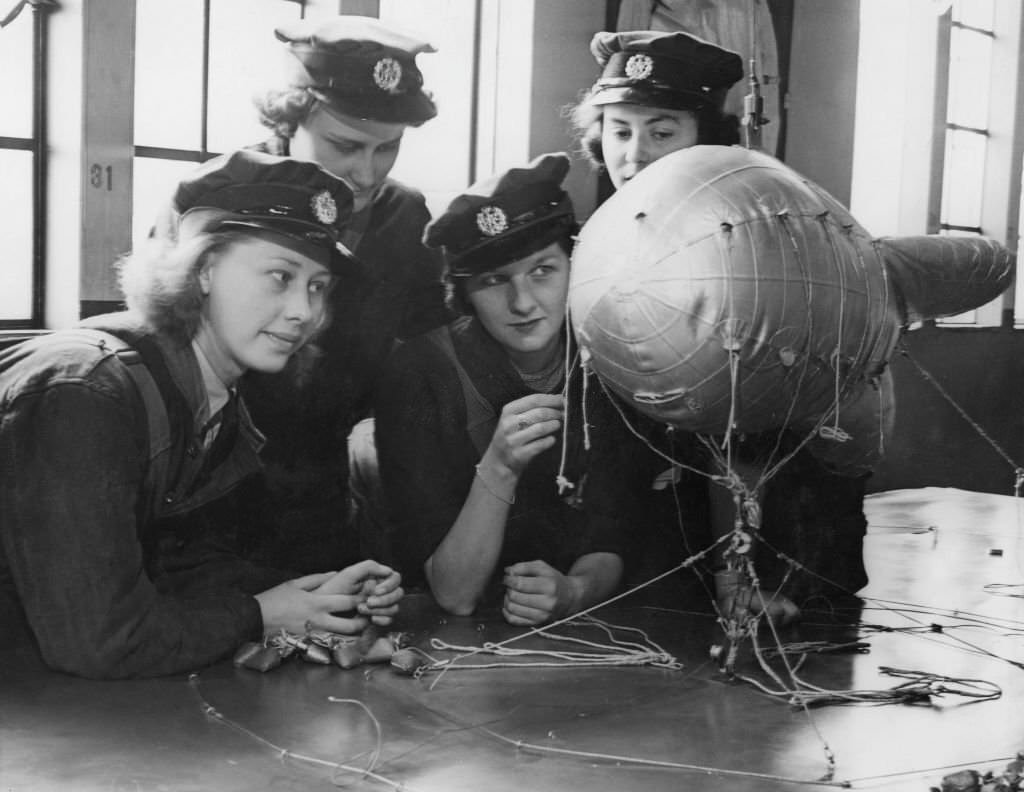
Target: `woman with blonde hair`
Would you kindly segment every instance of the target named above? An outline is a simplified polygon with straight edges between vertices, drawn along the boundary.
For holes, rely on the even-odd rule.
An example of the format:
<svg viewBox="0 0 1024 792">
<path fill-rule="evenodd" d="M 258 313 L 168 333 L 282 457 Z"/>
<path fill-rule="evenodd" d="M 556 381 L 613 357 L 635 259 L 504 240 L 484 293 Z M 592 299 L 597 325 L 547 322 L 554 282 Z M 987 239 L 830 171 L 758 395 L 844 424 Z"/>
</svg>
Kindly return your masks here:
<svg viewBox="0 0 1024 792">
<path fill-rule="evenodd" d="M 245 529 L 234 510 L 233 491 L 258 469 L 262 440 L 238 394 L 237 383 L 246 371 L 277 372 L 306 347 L 327 322 L 327 297 L 333 287 L 342 288 L 355 264 L 337 241 L 351 211 L 351 192 L 343 183 L 315 165 L 252 152 L 239 152 L 210 161 L 180 182 L 174 198 L 174 232 L 126 260 L 122 272 L 128 311 L 93 318 L 74 328 L 27 341 L 0 353 L 0 610 L 6 634 L 28 636 L 50 668 L 88 677 L 117 678 L 177 673 L 215 662 L 246 642 L 285 631 L 359 632 L 370 623 L 389 624 L 402 594 L 398 574 L 370 560 L 342 570 L 301 576 L 248 563 L 230 540 Z"/>
</svg>

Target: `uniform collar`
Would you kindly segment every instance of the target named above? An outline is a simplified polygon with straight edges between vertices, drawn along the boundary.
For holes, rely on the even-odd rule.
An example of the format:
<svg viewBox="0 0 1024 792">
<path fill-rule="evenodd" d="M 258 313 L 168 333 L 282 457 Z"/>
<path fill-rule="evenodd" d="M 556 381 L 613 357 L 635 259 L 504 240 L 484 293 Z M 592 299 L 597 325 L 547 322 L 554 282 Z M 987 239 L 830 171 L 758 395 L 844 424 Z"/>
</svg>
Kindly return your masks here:
<svg viewBox="0 0 1024 792">
<path fill-rule="evenodd" d="M 175 400 L 174 411 L 176 415 L 187 409 L 187 416 L 182 414 L 180 420 L 192 420 L 192 426 L 188 427 L 190 436 L 195 436 L 210 416 L 210 398 L 199 360 L 200 356 L 191 344 L 156 331 L 135 311 L 129 310 L 95 317 L 83 321 L 79 326 L 92 327 L 113 333 L 139 348 L 145 347 L 149 351 L 142 354 L 143 361 L 147 360 L 151 354 L 159 356 L 166 368 L 166 373 L 180 398 Z M 243 402 L 239 399 L 239 431 L 257 453 L 265 443 L 265 438 L 253 425 Z"/>
<path fill-rule="evenodd" d="M 161 334 L 153 334 L 153 338 L 163 354 L 170 373 L 180 391 L 185 397 L 193 418 L 192 435 L 197 434 L 213 414 L 211 394 L 200 361 L 206 362 L 204 357 L 192 342 L 183 344 Z M 265 443 L 265 438 L 253 424 L 244 403 L 239 402 L 239 431 L 257 453 Z M 211 370 L 210 374 L 220 383 L 219 387 L 223 389 L 225 402 L 230 392 Z"/>
<path fill-rule="evenodd" d="M 193 339 L 191 346 L 197 362 L 200 374 L 206 393 L 205 415 L 199 416 L 200 426 L 211 418 L 228 402 L 232 392 L 215 372 L 205 354 L 197 342 Z"/>
</svg>

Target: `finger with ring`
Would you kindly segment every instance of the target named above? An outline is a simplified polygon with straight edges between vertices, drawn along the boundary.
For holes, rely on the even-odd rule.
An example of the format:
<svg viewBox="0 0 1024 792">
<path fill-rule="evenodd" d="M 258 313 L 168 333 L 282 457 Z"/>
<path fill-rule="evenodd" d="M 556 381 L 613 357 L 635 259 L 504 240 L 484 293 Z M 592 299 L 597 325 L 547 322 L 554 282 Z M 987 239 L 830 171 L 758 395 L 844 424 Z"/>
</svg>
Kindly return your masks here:
<svg viewBox="0 0 1024 792">
<path fill-rule="evenodd" d="M 517 422 L 517 427 L 519 431 L 523 431 L 531 425 L 529 421 L 520 416 Z"/>
</svg>

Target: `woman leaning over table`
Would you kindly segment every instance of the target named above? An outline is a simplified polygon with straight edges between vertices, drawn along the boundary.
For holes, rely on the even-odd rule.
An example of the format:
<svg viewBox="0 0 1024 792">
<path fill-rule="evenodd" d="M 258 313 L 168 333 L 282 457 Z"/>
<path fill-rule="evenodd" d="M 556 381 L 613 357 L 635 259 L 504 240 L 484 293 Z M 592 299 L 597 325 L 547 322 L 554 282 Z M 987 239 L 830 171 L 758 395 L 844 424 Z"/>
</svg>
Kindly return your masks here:
<svg viewBox="0 0 1024 792">
<path fill-rule="evenodd" d="M 739 142 L 739 119 L 723 111 L 728 90 L 743 77 L 743 61 L 736 53 L 684 32 L 625 31 L 596 33 L 590 48 L 602 72 L 571 113 L 582 147 L 595 166 L 606 171 L 616 191 L 667 154 L 698 145 L 731 145 Z M 763 488 L 763 538 L 816 573 L 793 576 L 779 595 L 767 596 L 769 616 L 782 623 L 800 615 L 793 601 L 828 606 L 860 604 L 851 594 L 867 583 L 861 548 L 866 525 L 863 511 L 865 480 L 833 474 L 806 451 L 801 451 Z M 683 503 L 682 526 L 690 534 L 687 555 L 732 530 L 735 512 L 731 493 L 703 477 L 677 470 L 678 481 L 670 498 L 653 492 L 649 508 L 650 514 L 661 513 L 666 532 L 651 544 L 679 545 L 679 517 L 674 503 Z M 714 568 L 715 596 L 723 613 L 737 606 L 759 612 L 760 600 L 729 571 L 718 557 Z M 748 484 L 756 480 L 776 438 L 752 438 L 746 440 L 735 467 Z M 689 435 L 677 431 L 669 441 L 665 432 L 652 428 L 651 435 L 657 444 L 696 467 L 710 467 Z M 786 579 L 787 569 L 771 551 L 758 553 L 759 570 L 766 588 Z M 783 436 L 783 452 L 793 449 L 799 438 Z M 677 562 L 670 552 L 657 557 L 658 564 Z"/>
<path fill-rule="evenodd" d="M 568 398 L 563 398 L 567 360 L 576 353 L 565 319 L 572 237 L 576 228 L 572 205 L 561 184 L 570 166 L 565 154 L 550 154 L 471 186 L 426 230 L 426 243 L 445 250 L 452 305 L 464 315 L 446 327 L 409 341 L 399 348 L 387 366 L 378 398 L 376 433 L 385 498 L 389 507 L 397 559 L 410 584 L 425 581 L 441 607 L 461 616 L 498 603 L 507 622 L 519 625 L 541 624 L 577 612 L 606 599 L 618 587 L 629 548 L 627 521 L 632 500 L 630 449 L 620 420 L 595 384 L 587 399 L 587 435 L 584 439 L 580 371 L 572 365 Z M 558 488 L 565 439 L 565 478 L 574 486 Z"/>
<path fill-rule="evenodd" d="M 252 152 L 239 152 L 209 161 L 181 182 L 175 194 L 175 234 L 128 259 L 121 270 L 128 311 L 94 318 L 77 327 L 23 343 L 0 354 L 0 609 L 6 641 L 21 628 L 51 668 L 88 677 L 117 678 L 177 673 L 209 664 L 231 653 L 239 644 L 284 630 L 358 632 L 370 622 L 388 624 L 402 595 L 397 572 L 370 560 L 342 570 L 299 577 L 246 563 L 225 539 L 234 518 L 230 493 L 259 467 L 260 438 L 234 388 L 246 370 L 280 371 L 327 322 L 326 295 L 357 266 L 336 243 L 351 210 L 351 192 L 343 183 L 315 165 Z M 146 398 L 147 382 L 160 392 Z"/>
</svg>

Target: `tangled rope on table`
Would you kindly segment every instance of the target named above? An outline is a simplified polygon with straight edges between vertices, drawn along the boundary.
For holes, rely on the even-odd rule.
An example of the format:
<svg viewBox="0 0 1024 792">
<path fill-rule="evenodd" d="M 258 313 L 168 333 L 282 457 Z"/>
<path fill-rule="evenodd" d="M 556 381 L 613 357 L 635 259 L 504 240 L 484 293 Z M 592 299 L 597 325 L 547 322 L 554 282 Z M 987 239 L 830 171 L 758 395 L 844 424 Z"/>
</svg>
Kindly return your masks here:
<svg viewBox="0 0 1024 792">
<path fill-rule="evenodd" d="M 508 646 L 509 641 L 472 646 L 453 644 L 435 637 L 430 640 L 431 648 L 437 651 L 451 651 L 461 653 L 461 657 L 480 654 L 503 658 L 543 658 L 513 661 L 508 659 L 485 663 L 456 663 L 460 659 L 439 659 L 418 648 L 410 647 L 397 651 L 391 665 L 404 673 L 420 678 L 425 674 L 456 669 L 460 670 L 506 668 L 563 668 L 633 666 L 647 665 L 672 670 L 680 670 L 683 666 L 677 659 L 652 640 L 643 630 L 606 623 L 591 616 L 578 616 L 560 623 L 567 626 L 580 628 L 593 627 L 603 631 L 609 643 L 601 643 L 565 634 L 553 633 L 549 628 L 535 631 L 547 639 L 584 648 L 577 650 L 564 649 L 514 648 Z M 638 634 L 638 641 L 625 640 L 616 636 L 617 632 Z"/>
<path fill-rule="evenodd" d="M 782 687 L 773 690 L 754 678 L 742 677 L 742 679 L 770 696 L 784 698 L 794 707 L 816 707 L 830 705 L 932 704 L 934 699 L 947 695 L 958 696 L 976 701 L 994 700 L 1002 697 L 1002 689 L 994 683 L 980 679 L 951 677 L 924 671 L 898 669 L 882 665 L 878 671 L 884 675 L 904 678 L 909 680 L 889 689 L 881 690 L 831 690 L 811 684 L 793 675 L 799 687 L 795 690 Z"/>
</svg>

